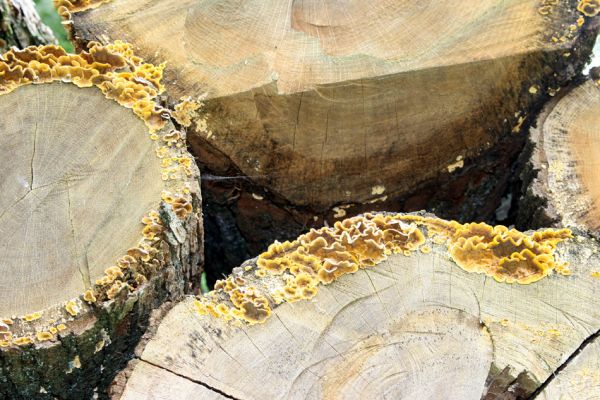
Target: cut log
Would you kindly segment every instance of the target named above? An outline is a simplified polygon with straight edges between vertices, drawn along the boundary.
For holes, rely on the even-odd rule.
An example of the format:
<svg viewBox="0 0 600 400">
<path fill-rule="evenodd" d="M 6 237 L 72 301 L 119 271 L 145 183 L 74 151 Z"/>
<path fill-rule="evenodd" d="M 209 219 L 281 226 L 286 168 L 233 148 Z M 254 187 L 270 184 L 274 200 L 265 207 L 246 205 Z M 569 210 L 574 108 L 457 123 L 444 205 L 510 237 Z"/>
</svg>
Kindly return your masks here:
<svg viewBox="0 0 600 400">
<path fill-rule="evenodd" d="M 597 236 L 600 232 L 600 179 L 597 172 L 600 144 L 600 136 L 597 131 L 600 126 L 600 87 L 598 82 L 589 79 L 572 89 L 564 95 L 548 104 L 538 119 L 536 128 L 531 130 L 531 138 L 533 150 L 528 169 L 529 177 L 526 181 L 526 191 L 521 214 L 521 224 L 546 225 L 553 224 L 576 227 L 588 230 Z"/>
<path fill-rule="evenodd" d="M 0 16 L 1 20 L 0 31 L 0 52 L 5 52 L 11 47 L 23 48 L 34 45 L 41 45 L 55 43 L 57 42 L 52 32 L 41 20 L 36 10 L 32 0 L 0 0 Z"/>
<path fill-rule="evenodd" d="M 214 206 L 206 213 L 214 226 L 226 222 L 236 229 L 235 244 L 247 242 L 246 251 L 238 246 L 228 254 L 258 254 L 281 233 L 279 221 L 286 221 L 285 237 L 295 237 L 303 228 L 373 209 L 405 210 L 434 209 L 454 218 L 490 219 L 509 183 L 512 163 L 524 140 L 519 130 L 527 126 L 541 104 L 577 73 L 588 56 L 593 39 L 595 8 L 586 1 L 474 1 L 459 5 L 450 0 L 427 3 L 420 1 L 273 1 L 111 0 L 83 13 L 77 6 L 70 17 L 74 39 L 83 47 L 89 42 L 123 38 L 134 44 L 144 57 L 169 61 L 164 80 L 171 103 L 178 103 L 178 122 L 193 129 L 188 138 L 206 176 L 204 192 Z M 211 238 L 221 246 L 234 234 L 219 237 L 217 228 Z M 454 182 L 444 200 L 435 194 L 449 182 Z M 207 253 L 217 264 L 225 257 L 213 256 L 219 246 L 209 246 Z M 475 172 L 474 164 L 487 165 Z M 69 16 L 67 4 L 62 15 Z"/>
<path fill-rule="evenodd" d="M 575 353 L 572 358 L 553 378 L 548 385 L 544 387 L 537 398 L 542 399 L 586 400 L 592 400 L 600 398 L 600 343 L 598 340 L 598 335 L 595 335 L 585 346 L 580 353 Z"/>
<path fill-rule="evenodd" d="M 111 381 L 114 374 L 124 364 L 147 324 L 149 311 L 168 299 L 176 299 L 198 287 L 202 261 L 201 202 L 199 192 L 199 173 L 185 146 L 183 133 L 175 130 L 166 113 L 155 101 L 161 87 L 162 66 L 147 64 L 133 54 L 129 45 L 118 42 L 107 46 L 94 45 L 88 52 L 72 55 L 53 45 L 8 51 L 0 60 L 0 150 L 1 190 L 0 195 L 0 317 L 0 398 L 91 398 L 95 390 Z"/>
<path fill-rule="evenodd" d="M 486 399 L 524 399 L 544 388 L 551 390 L 557 371 L 568 371 L 568 364 L 582 346 L 600 331 L 600 303 L 598 299 L 600 259 L 598 242 L 565 229 L 523 233 L 500 226 L 492 227 L 485 224 L 461 224 L 421 215 L 365 214 L 304 235 L 292 242 L 274 243 L 267 252 L 235 269 L 230 277 L 217 284 L 215 291 L 199 298 L 187 297 L 166 315 L 136 361 L 130 365 L 127 384 L 120 381 L 121 399 L 136 400 L 177 397 L 169 388 L 182 387 L 184 394 L 214 392 L 206 398 L 263 399 L 313 398 Z"/>
</svg>

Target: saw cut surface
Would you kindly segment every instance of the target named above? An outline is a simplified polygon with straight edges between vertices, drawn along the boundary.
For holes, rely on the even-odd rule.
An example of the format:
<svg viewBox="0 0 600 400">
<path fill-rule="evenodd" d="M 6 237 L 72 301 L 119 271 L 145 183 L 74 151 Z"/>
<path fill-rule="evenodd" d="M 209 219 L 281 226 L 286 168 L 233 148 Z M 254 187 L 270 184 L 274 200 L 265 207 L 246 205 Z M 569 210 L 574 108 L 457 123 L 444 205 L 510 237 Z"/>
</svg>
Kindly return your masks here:
<svg viewBox="0 0 600 400">
<path fill-rule="evenodd" d="M 279 93 L 292 93 L 306 90 L 320 84 L 360 79 L 401 72 L 496 58 L 551 46 L 540 41 L 548 26 L 545 17 L 538 12 L 539 5 L 535 2 L 484 0 L 459 6 L 453 1 L 435 2 L 379 0 L 370 2 L 358 1 L 343 2 L 335 0 L 239 1 L 132 1 L 115 0 L 94 10 L 90 16 L 98 23 L 115 24 L 116 33 L 121 32 L 137 38 L 137 44 L 149 50 L 155 47 L 186 75 L 193 74 L 201 84 L 209 86 L 211 97 L 224 96 L 276 81 Z M 128 21 L 126 25 L 119 24 L 122 19 Z"/>
<path fill-rule="evenodd" d="M 0 315 L 9 316 L 30 313 L 78 296 L 91 286 L 98 277 L 140 239 L 141 219 L 148 210 L 157 207 L 164 187 L 161 178 L 160 162 L 154 154 L 153 142 L 148 139 L 148 131 L 143 122 L 132 113 L 93 88 L 85 89 L 61 83 L 27 86 L 0 97 L 0 170 L 4 171 L 0 185 L 0 262 Z"/>
<path fill-rule="evenodd" d="M 566 61 L 572 60 L 576 71 L 576 48 L 583 48 L 585 19 L 576 8 L 576 1 L 509 1 L 487 0 L 457 4 L 449 0 L 435 2 L 378 0 L 374 1 L 296 0 L 237 1 L 193 0 L 113 0 L 81 13 L 75 10 L 65 23 L 71 26 L 80 47 L 92 41 L 123 39 L 133 44 L 145 59 L 167 61 L 164 83 L 169 100 L 174 104 L 183 100 L 202 103 L 180 119 L 189 128 L 191 149 L 215 175 L 236 169 L 262 187 L 297 206 L 307 206 L 321 213 L 337 205 L 391 200 L 407 195 L 424 183 L 439 179 L 457 163 L 480 155 L 507 138 L 503 134 L 520 129 L 533 103 L 551 87 L 560 86 Z M 573 53 L 568 60 L 562 54 Z"/>
<path fill-rule="evenodd" d="M 542 195 L 548 199 L 549 210 L 563 225 L 578 226 L 597 232 L 600 228 L 600 177 L 597 170 L 600 165 L 600 133 L 597 129 L 600 125 L 600 87 L 596 82 L 589 80 L 569 93 L 552 106 L 545 117 L 543 115 L 538 124 L 538 129 L 533 131 L 536 148 L 534 156 L 535 166 L 540 169 L 539 182 Z"/>
<path fill-rule="evenodd" d="M 558 393 L 551 399 L 568 398 L 573 371 L 594 369 L 595 348 L 591 343 L 600 328 L 600 311 L 598 304 L 600 254 L 596 239 L 552 229 L 525 233 L 479 224 L 464 224 L 416 215 L 364 215 L 303 235 L 293 242 L 274 243 L 268 251 L 234 269 L 230 276 L 216 284 L 214 291 L 197 298 L 189 297 L 167 313 L 133 367 L 121 397 L 128 400 L 152 399 L 186 380 L 186 392 L 208 389 L 235 399 L 497 399 L 507 392 L 515 399 L 529 399 L 546 389 Z M 501 268 L 518 278 L 526 264 L 535 269 L 545 270 L 537 261 L 549 262 L 555 268 L 536 281 L 501 279 L 477 268 L 458 254 L 466 254 L 489 269 L 497 255 L 509 252 L 514 260 L 500 261 Z M 324 272 L 336 275 L 333 280 L 322 279 L 317 292 L 312 290 L 311 272 L 320 279 Z M 532 252 L 544 248 L 551 252 L 531 258 Z M 350 267 L 351 260 L 362 260 L 360 266 Z"/>
</svg>

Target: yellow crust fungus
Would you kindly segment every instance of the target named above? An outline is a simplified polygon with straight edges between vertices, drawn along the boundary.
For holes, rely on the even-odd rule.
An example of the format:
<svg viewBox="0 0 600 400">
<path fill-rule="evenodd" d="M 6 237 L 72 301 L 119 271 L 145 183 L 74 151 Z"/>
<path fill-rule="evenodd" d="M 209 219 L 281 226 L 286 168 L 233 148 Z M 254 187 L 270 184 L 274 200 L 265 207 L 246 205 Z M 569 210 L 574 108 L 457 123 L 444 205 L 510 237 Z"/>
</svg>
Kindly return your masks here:
<svg viewBox="0 0 600 400">
<path fill-rule="evenodd" d="M 105 341 L 106 340 L 102 339 L 100 341 L 96 343 L 95 348 L 94 354 L 95 353 L 97 353 L 103 349 L 105 345 Z"/>
<path fill-rule="evenodd" d="M 22 317 L 22 318 L 24 321 L 29 322 L 37 320 L 41 318 L 42 314 L 40 312 L 36 312 L 34 313 L 28 314 Z"/>
<path fill-rule="evenodd" d="M 588 17 L 593 17 L 597 15 L 600 11 L 600 0 L 581 0 L 578 5 L 577 8 L 581 13 Z"/>
<path fill-rule="evenodd" d="M 111 1 L 109 0 L 54 0 L 54 7 L 58 10 L 60 15 L 64 15 L 64 12 L 77 12 L 86 10 L 94 8 L 102 4 Z"/>
<path fill-rule="evenodd" d="M 192 123 L 192 120 L 196 118 L 198 114 L 197 110 L 201 108 L 201 104 L 194 101 L 189 97 L 185 98 L 182 98 L 180 103 L 176 104 L 171 114 L 179 124 L 185 127 L 189 127 Z"/>
<path fill-rule="evenodd" d="M 75 300 L 69 300 L 65 305 L 65 310 L 72 316 L 77 316 L 81 310 L 80 306 L 79 306 Z"/>
<path fill-rule="evenodd" d="M 259 277 L 258 281 L 251 285 L 242 275 L 252 269 L 246 268 L 216 283 L 214 291 L 196 300 L 195 307 L 198 313 L 228 319 L 233 318 L 251 323 L 262 323 L 272 312 L 271 305 L 286 301 L 291 302 L 314 298 L 319 284 L 329 284 L 344 274 L 355 272 L 359 269 L 374 266 L 391 254 L 401 254 L 408 256 L 418 250 L 426 254 L 432 251 L 429 246 L 424 246 L 425 236 L 421 228 L 426 231 L 432 242 L 446 246 L 449 254 L 456 264 L 466 271 L 486 274 L 499 282 L 528 284 L 543 278 L 554 271 L 568 276 L 571 272 L 567 267 L 554 259 L 554 251 L 558 243 L 573 236 L 569 229 L 551 229 L 527 234 L 502 226 L 491 226 L 484 223 L 461 223 L 416 215 L 367 214 L 337 222 L 332 226 L 310 231 L 293 241 L 275 242 L 256 259 L 257 268 L 250 277 Z M 273 284 L 272 278 L 283 283 Z"/>
<path fill-rule="evenodd" d="M 107 98 L 113 99 L 125 107 L 130 108 L 144 121 L 152 133 L 167 124 L 163 114 L 167 112 L 154 101 L 163 88 L 159 83 L 164 65 L 155 66 L 151 64 L 145 64 L 141 58 L 135 56 L 129 44 L 119 41 L 103 46 L 95 42 L 91 42 L 87 51 L 76 54 L 69 54 L 59 46 L 49 45 L 38 47 L 30 47 L 20 50 L 13 48 L 0 57 L 0 94 L 7 93 L 22 85 L 57 81 L 70 82 L 80 87 L 97 86 Z"/>
<path fill-rule="evenodd" d="M 176 130 L 171 130 L 171 131 L 163 136 L 163 140 L 168 146 L 172 146 L 177 144 L 181 139 L 182 141 L 182 133 Z"/>
<path fill-rule="evenodd" d="M 538 12 L 542 15 L 549 15 L 552 11 L 553 7 L 550 5 L 545 5 L 538 8 Z"/>
<path fill-rule="evenodd" d="M 162 194 L 162 199 L 168 204 L 170 204 L 177 217 L 181 219 L 185 219 L 193 210 L 192 204 L 188 196 L 182 195 L 175 195 L 165 190 Z"/>
<path fill-rule="evenodd" d="M 96 298 L 92 290 L 86 290 L 83 297 L 84 301 L 89 302 L 87 303 L 92 303 L 96 302 Z"/>
<path fill-rule="evenodd" d="M 20 337 L 13 340 L 12 343 L 19 346 L 23 346 L 26 345 L 34 343 L 30 337 Z"/>
<path fill-rule="evenodd" d="M 258 269 L 255 271 L 255 275 L 260 278 L 265 277 L 267 274 L 265 270 L 263 269 Z"/>
<path fill-rule="evenodd" d="M 387 216 L 367 214 L 362 217 L 356 217 L 336 222 L 333 227 L 310 231 L 293 242 L 275 243 L 264 253 L 260 255 L 257 261 L 258 266 L 272 273 L 280 274 L 286 271 L 296 277 L 306 273 L 314 279 L 309 287 L 315 287 L 319 283 L 328 284 L 344 274 L 354 272 L 358 269 L 376 265 L 384 259 L 388 254 L 414 251 L 425 242 L 424 235 L 417 227 Z M 298 299 L 294 292 L 295 281 L 291 278 L 286 286 L 288 295 L 283 298 Z M 312 297 L 312 290 L 306 291 Z"/>
<path fill-rule="evenodd" d="M 401 216 L 401 220 L 407 220 L 426 227 L 430 235 L 440 236 L 446 240 L 450 256 L 460 267 L 469 272 L 484 273 L 500 282 L 528 284 L 539 280 L 546 276 L 554 270 L 566 271 L 564 264 L 557 263 L 553 254 L 557 244 L 562 241 L 573 237 L 570 229 L 548 230 L 536 232 L 530 235 L 500 225 L 493 227 L 484 223 L 473 223 L 461 224 L 455 221 L 446 221 L 435 218 L 415 216 Z"/>
<path fill-rule="evenodd" d="M 115 298 L 121 291 L 129 289 L 129 285 L 127 283 L 123 282 L 120 280 L 116 280 L 108 290 L 106 293 L 107 297 L 111 300 Z"/>
<path fill-rule="evenodd" d="M 420 249 L 422 253 L 427 254 L 431 253 L 432 250 L 431 247 L 427 246 L 422 246 Z"/>
<path fill-rule="evenodd" d="M 147 282 L 147 278 L 143 275 L 139 273 L 135 273 L 134 278 L 135 281 L 138 287 L 143 285 Z"/>
<path fill-rule="evenodd" d="M 53 334 L 49 332 L 44 331 L 42 332 L 37 332 L 36 335 L 36 339 L 41 342 L 53 339 Z"/>
<path fill-rule="evenodd" d="M 240 278 L 231 276 L 226 279 L 219 281 L 215 284 L 215 290 L 220 291 L 226 295 L 232 306 L 225 305 L 224 303 L 217 303 L 213 301 L 195 301 L 196 311 L 201 314 L 206 314 L 223 318 L 227 320 L 233 318 L 247 322 L 251 324 L 264 322 L 271 315 L 271 309 L 269 300 L 255 287 L 246 285 L 246 281 Z"/>
<path fill-rule="evenodd" d="M 121 269 L 117 266 L 113 266 L 108 268 L 105 270 L 105 275 L 109 277 L 113 281 L 118 278 L 122 278 L 125 276 L 124 275 Z"/>
</svg>

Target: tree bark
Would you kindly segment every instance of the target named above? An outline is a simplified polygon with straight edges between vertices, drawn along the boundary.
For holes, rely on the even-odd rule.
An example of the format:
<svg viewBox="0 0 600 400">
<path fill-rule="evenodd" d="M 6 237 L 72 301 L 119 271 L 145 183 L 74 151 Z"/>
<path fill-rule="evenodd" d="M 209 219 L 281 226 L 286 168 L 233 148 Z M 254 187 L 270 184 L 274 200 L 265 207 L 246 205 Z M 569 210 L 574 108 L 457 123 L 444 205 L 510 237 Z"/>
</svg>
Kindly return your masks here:
<svg viewBox="0 0 600 400">
<path fill-rule="evenodd" d="M 160 91 L 161 68 L 143 62 L 122 42 L 106 46 L 93 46 L 89 52 L 73 55 L 54 45 L 9 51 L 0 58 L 0 114 L 4 116 L 0 122 L 0 168 L 3 172 L 0 199 L 0 272 L 2 279 L 0 304 L 0 398 L 20 399 L 91 398 L 105 387 L 126 362 L 147 325 L 150 311 L 164 302 L 194 291 L 199 285 L 203 257 L 202 248 L 203 235 L 198 171 L 184 144 L 185 134 L 175 130 L 164 109 L 155 101 Z"/>
<path fill-rule="evenodd" d="M 56 43 L 56 40 L 52 32 L 40 19 L 32 0 L 0 0 L 0 52 L 4 52 L 13 46 L 20 48 L 24 48 L 29 46 Z"/>
<path fill-rule="evenodd" d="M 460 224 L 422 215 L 366 214 L 302 236 L 290 243 L 274 243 L 268 251 L 240 266 L 211 293 L 200 298 L 188 297 L 169 312 L 114 387 L 114 398 L 137 400 L 155 398 L 193 398 L 198 395 L 216 399 L 352 398 L 493 399 L 557 398 L 570 395 L 571 384 L 581 393 L 598 393 L 593 376 L 584 375 L 575 383 L 564 383 L 584 367 L 595 365 L 595 339 L 600 329 L 600 309 L 596 294 L 600 264 L 597 241 L 568 229 L 522 232 L 479 224 Z"/>
<path fill-rule="evenodd" d="M 82 46 L 91 41 L 125 38 L 137 46 L 145 57 L 168 60 L 165 82 L 171 104 L 179 103 L 179 123 L 190 126 L 189 141 L 205 175 L 204 186 L 212 242 L 207 243 L 207 255 L 214 266 L 229 258 L 233 266 L 264 248 L 276 238 L 295 238 L 303 229 L 369 210 L 417 210 L 425 208 L 456 219 L 492 219 L 503 195 L 507 192 L 513 172 L 506 164 L 514 163 L 525 139 L 521 133 L 534 118 L 542 103 L 576 75 L 589 55 L 595 32 L 594 13 L 577 11 L 578 2 L 476 1 L 457 7 L 455 1 L 393 3 L 384 1 L 347 3 L 303 1 L 240 2 L 114 0 L 90 10 L 71 14 L 73 38 Z M 219 248 L 225 243 L 236 243 L 224 257 Z M 224 237 L 219 225 L 233 226 Z"/>
</svg>

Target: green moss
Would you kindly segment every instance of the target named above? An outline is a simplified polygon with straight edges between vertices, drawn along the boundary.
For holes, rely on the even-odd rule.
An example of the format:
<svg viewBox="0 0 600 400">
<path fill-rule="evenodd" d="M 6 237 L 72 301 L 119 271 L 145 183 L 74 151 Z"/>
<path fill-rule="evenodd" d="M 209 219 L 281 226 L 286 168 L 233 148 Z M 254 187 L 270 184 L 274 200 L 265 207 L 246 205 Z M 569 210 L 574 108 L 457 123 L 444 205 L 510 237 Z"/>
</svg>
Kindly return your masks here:
<svg viewBox="0 0 600 400">
<path fill-rule="evenodd" d="M 201 277 L 201 281 L 200 286 L 201 284 L 201 292 L 204 294 L 209 292 L 210 290 L 209 286 L 208 286 L 206 274 L 205 272 L 202 272 Z"/>
<path fill-rule="evenodd" d="M 61 22 L 61 19 L 55 8 L 52 0 L 34 0 L 36 8 L 42 20 L 47 26 L 51 28 L 59 43 L 63 48 L 69 52 L 74 52 L 74 47 L 68 38 L 68 34 Z"/>
</svg>

